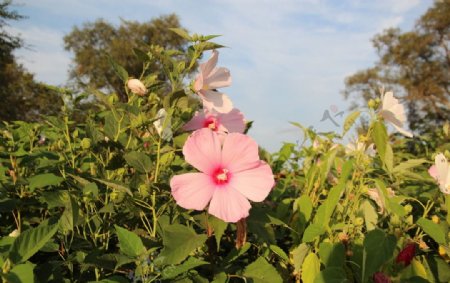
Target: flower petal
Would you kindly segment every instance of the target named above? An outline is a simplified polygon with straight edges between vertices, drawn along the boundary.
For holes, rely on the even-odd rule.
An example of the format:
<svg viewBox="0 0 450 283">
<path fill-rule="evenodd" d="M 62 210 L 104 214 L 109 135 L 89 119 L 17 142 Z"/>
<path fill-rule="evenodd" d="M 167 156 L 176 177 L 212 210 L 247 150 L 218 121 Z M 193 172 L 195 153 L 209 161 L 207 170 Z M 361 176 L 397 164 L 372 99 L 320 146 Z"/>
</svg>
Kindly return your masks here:
<svg viewBox="0 0 450 283">
<path fill-rule="evenodd" d="M 216 91 L 208 90 L 202 90 L 200 92 L 203 102 L 203 106 L 210 111 L 216 111 L 220 113 L 226 113 L 230 112 L 233 108 L 233 105 L 231 101 L 228 97 L 228 96 L 222 93 Z"/>
<path fill-rule="evenodd" d="M 223 67 L 219 67 L 221 68 L 216 68 L 212 70 L 212 71 L 208 76 L 207 78 L 204 78 L 204 82 L 208 87 L 208 89 L 215 89 L 230 86 L 232 82 L 231 75 L 229 70 Z"/>
<path fill-rule="evenodd" d="M 215 189 L 215 185 L 212 181 L 211 177 L 203 173 L 186 173 L 188 174 L 176 175 L 171 179 L 170 183 L 172 194 L 178 205 L 186 209 L 203 210 L 211 199 Z"/>
<path fill-rule="evenodd" d="M 228 133 L 238 132 L 236 133 L 244 133 L 246 127 L 245 120 L 243 115 L 238 109 L 234 108 L 233 110 L 228 113 L 220 115 L 220 119 L 219 121 Z"/>
<path fill-rule="evenodd" d="M 207 128 L 202 128 L 192 133 L 188 138 L 183 147 L 183 153 L 187 162 L 199 170 L 207 174 L 212 174 L 213 172 L 221 162 L 221 143 L 216 133 Z"/>
<path fill-rule="evenodd" d="M 203 74 L 204 78 L 209 76 L 209 75 L 214 69 L 218 61 L 218 55 L 219 55 L 218 51 L 214 50 L 213 49 L 211 57 L 204 63 L 200 64 L 200 72 Z"/>
<path fill-rule="evenodd" d="M 227 135 L 223 144 L 222 155 L 222 162 L 223 166 L 229 170 L 234 174 L 244 170 L 254 168 L 260 165 L 258 150 L 258 146 L 256 142 L 252 139 L 244 134 L 236 133 L 231 133 Z"/>
<path fill-rule="evenodd" d="M 251 206 L 248 200 L 241 194 L 239 192 L 228 186 L 223 186 L 215 190 L 210 203 L 208 211 L 209 213 L 226 222 L 236 222 L 243 218 L 248 216 Z"/>
<path fill-rule="evenodd" d="M 229 186 L 238 191 L 247 198 L 255 202 L 260 202 L 264 200 L 268 195 L 273 187 L 275 183 L 273 173 L 270 166 L 262 160 L 259 166 L 251 169 L 238 172 L 234 174 L 230 180 Z"/>
<path fill-rule="evenodd" d="M 192 131 L 203 128 L 204 126 L 205 117 L 205 113 L 196 111 L 195 115 L 192 118 L 192 119 L 183 126 L 182 129 L 186 131 Z"/>
</svg>

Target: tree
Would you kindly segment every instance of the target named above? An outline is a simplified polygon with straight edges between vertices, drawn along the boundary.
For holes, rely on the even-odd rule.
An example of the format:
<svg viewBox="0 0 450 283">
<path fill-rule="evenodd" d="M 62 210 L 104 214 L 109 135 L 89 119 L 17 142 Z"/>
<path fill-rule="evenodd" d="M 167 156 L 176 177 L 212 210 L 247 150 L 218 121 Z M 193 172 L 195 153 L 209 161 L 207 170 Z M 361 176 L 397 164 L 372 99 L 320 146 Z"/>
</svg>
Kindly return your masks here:
<svg viewBox="0 0 450 283">
<path fill-rule="evenodd" d="M 411 31 L 403 32 L 397 28 L 390 28 L 375 36 L 373 40 L 373 44 L 380 58 L 373 67 L 358 72 L 346 79 L 346 87 L 343 94 L 347 99 L 353 95 L 366 101 L 372 98 L 379 97 L 378 88 L 382 86 L 395 91 L 396 96 L 401 96 L 407 105 L 409 126 L 412 130 L 422 133 L 429 131 L 450 119 L 450 47 L 449 43 L 450 35 L 450 0 L 436 0 L 431 8 L 417 21 L 415 26 Z M 355 107 L 360 101 L 353 103 Z"/>
<path fill-rule="evenodd" d="M 44 84 L 35 81 L 33 74 L 27 72 L 23 66 L 17 62 L 13 54 L 14 50 L 23 46 L 23 41 L 18 37 L 10 34 L 4 30 L 8 20 L 19 20 L 24 18 L 15 11 L 8 10 L 13 1 L 7 0 L 0 3 L 0 99 L 2 102 L 2 109 L 0 112 L 0 120 L 9 121 L 15 120 L 34 121 L 38 120 L 43 115 L 49 115 L 58 113 L 62 102 L 57 91 L 48 87 Z"/>
<path fill-rule="evenodd" d="M 122 21 L 119 27 L 115 27 L 109 23 L 101 19 L 91 23 L 85 23 L 82 28 L 75 27 L 69 34 L 64 37 L 65 49 L 74 53 L 74 64 L 70 71 L 70 77 L 78 89 L 83 90 L 90 88 L 106 90 L 108 92 L 116 92 L 123 102 L 127 99 L 124 89 L 124 84 L 115 73 L 108 58 L 109 57 L 127 70 L 130 76 L 138 78 L 142 75 L 146 75 L 156 69 L 156 66 L 149 66 L 148 73 L 142 74 L 143 65 L 141 60 L 135 55 L 136 49 L 147 52 L 151 45 L 156 46 L 160 46 L 166 49 L 183 50 L 186 44 L 186 40 L 176 34 L 169 31 L 169 28 L 180 28 L 179 18 L 173 14 L 166 16 L 162 16 L 148 22 L 140 23 L 133 21 Z"/>
</svg>

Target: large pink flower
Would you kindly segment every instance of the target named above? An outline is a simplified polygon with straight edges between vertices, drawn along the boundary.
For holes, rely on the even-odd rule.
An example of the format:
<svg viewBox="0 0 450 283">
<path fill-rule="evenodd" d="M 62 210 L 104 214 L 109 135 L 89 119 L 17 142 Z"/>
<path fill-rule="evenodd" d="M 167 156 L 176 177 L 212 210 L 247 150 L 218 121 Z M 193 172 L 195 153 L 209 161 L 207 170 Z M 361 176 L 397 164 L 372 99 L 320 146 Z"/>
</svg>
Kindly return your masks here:
<svg viewBox="0 0 450 283">
<path fill-rule="evenodd" d="M 221 139 L 222 140 L 227 133 L 244 133 L 246 127 L 245 120 L 243 115 L 238 109 L 234 108 L 233 110 L 227 113 L 223 113 L 211 112 L 205 109 L 201 111 L 197 111 L 192 119 L 183 126 L 184 131 L 192 131 L 197 130 L 203 128 L 209 128 L 219 134 Z"/>
<path fill-rule="evenodd" d="M 218 88 L 226 87 L 231 85 L 231 76 L 229 70 L 225 68 L 216 66 L 218 59 L 218 52 L 214 49 L 212 55 L 207 62 L 200 64 L 200 72 L 197 76 L 194 83 L 194 90 L 202 99 L 204 107 L 210 110 L 214 110 L 221 113 L 226 113 L 232 110 L 233 104 L 227 95 L 217 91 Z"/>
<path fill-rule="evenodd" d="M 249 201 L 260 202 L 266 198 L 274 185 L 274 179 L 272 171 L 269 165 L 259 159 L 257 143 L 247 136 L 239 133 L 231 133 L 226 136 L 222 146 L 217 133 L 207 128 L 203 128 L 192 133 L 187 140 L 183 148 L 183 153 L 187 162 L 192 165 L 201 172 L 178 175 L 174 176 L 170 182 L 173 196 L 179 206 L 188 209 L 203 210 L 209 204 L 209 213 L 227 222 L 236 222 L 248 216 L 251 207 Z"/>
</svg>

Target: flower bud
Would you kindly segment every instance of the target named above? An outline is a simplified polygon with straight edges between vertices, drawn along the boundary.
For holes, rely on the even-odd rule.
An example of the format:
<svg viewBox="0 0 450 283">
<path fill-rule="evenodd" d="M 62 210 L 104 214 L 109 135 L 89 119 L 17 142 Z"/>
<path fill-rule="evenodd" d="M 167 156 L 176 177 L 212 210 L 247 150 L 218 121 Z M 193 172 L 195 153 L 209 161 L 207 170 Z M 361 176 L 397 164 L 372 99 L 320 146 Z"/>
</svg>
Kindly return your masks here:
<svg viewBox="0 0 450 283">
<path fill-rule="evenodd" d="M 390 283 L 392 282 L 390 278 L 386 275 L 381 272 L 375 272 L 373 275 L 373 282 L 378 283 Z"/>
<path fill-rule="evenodd" d="M 403 266 L 408 266 L 411 262 L 415 255 L 416 246 L 415 243 L 409 243 L 403 248 L 397 256 L 396 261 L 397 263 L 401 263 L 405 265 Z"/>
<path fill-rule="evenodd" d="M 81 144 L 81 147 L 86 150 L 90 148 L 91 144 L 91 140 L 88 138 L 83 138 L 80 144 Z"/>
<path fill-rule="evenodd" d="M 145 86 L 140 80 L 136 79 L 129 79 L 127 83 L 127 87 L 134 93 L 140 96 L 142 96 L 146 94 L 147 92 L 147 90 Z"/>
</svg>

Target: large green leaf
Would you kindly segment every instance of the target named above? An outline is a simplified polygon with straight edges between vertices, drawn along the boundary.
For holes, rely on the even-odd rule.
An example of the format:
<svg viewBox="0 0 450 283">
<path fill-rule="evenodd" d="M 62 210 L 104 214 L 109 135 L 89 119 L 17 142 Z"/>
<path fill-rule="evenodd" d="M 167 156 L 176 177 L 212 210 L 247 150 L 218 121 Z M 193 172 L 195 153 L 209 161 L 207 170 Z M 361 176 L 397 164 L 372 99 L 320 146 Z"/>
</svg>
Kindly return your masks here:
<svg viewBox="0 0 450 283">
<path fill-rule="evenodd" d="M 58 230 L 59 223 L 49 225 L 48 221 L 44 221 L 46 222 L 41 223 L 38 227 L 29 229 L 23 232 L 17 237 L 12 245 L 10 250 L 9 257 L 14 264 L 18 264 L 27 260 L 43 247 L 53 236 Z"/>
<path fill-rule="evenodd" d="M 45 174 L 41 174 L 33 176 L 29 178 L 28 177 L 29 187 L 31 191 L 32 191 L 37 188 L 42 188 L 48 186 L 54 186 L 59 185 L 63 180 L 64 182 L 64 178 L 54 175 L 56 174 L 50 173 L 43 173 Z"/>
<path fill-rule="evenodd" d="M 275 268 L 264 259 L 264 257 L 259 257 L 258 259 L 246 267 L 243 275 L 247 278 L 249 278 L 255 283 L 272 283 L 283 282 L 281 277 Z"/>
<path fill-rule="evenodd" d="M 301 269 L 302 264 L 310 249 L 307 244 L 303 243 L 290 252 L 291 259 L 294 265 L 294 268 L 296 272 L 299 272 Z"/>
<path fill-rule="evenodd" d="M 446 245 L 446 242 L 445 233 L 439 225 L 435 223 L 430 220 L 424 218 L 420 218 L 416 223 L 432 238 L 438 243 L 442 245 Z"/>
<path fill-rule="evenodd" d="M 321 235 L 326 231 L 323 225 L 316 223 L 312 223 L 314 224 L 310 224 L 305 230 L 303 235 L 302 242 L 311 242 L 317 237 Z"/>
<path fill-rule="evenodd" d="M 327 267 L 318 274 L 319 275 L 315 277 L 314 283 L 342 283 L 351 282 L 347 279 L 346 274 L 344 269 L 339 267 Z"/>
<path fill-rule="evenodd" d="M 316 277 L 320 272 L 320 262 L 316 254 L 312 252 L 310 252 L 303 262 L 301 272 L 301 278 L 303 283 L 313 283 Z"/>
<path fill-rule="evenodd" d="M 372 125 L 373 129 L 372 134 L 372 138 L 376 146 L 377 151 L 380 157 L 380 159 L 384 161 L 385 154 L 386 150 L 386 146 L 388 141 L 388 138 L 386 128 L 384 124 L 380 121 L 375 121 Z"/>
<path fill-rule="evenodd" d="M 147 173 L 151 171 L 151 161 L 149 157 L 144 153 L 135 151 L 133 151 L 124 155 L 124 158 L 128 164 L 137 170 L 138 172 L 143 173 Z"/>
<path fill-rule="evenodd" d="M 116 230 L 117 235 L 119 240 L 120 250 L 122 253 L 131 257 L 137 257 L 144 253 L 146 250 L 139 236 L 132 232 L 126 229 L 116 225 L 114 225 Z"/>
<path fill-rule="evenodd" d="M 386 235 L 383 231 L 376 229 L 369 232 L 366 236 L 363 243 L 362 274 L 362 282 L 367 282 L 370 277 L 386 262 L 391 258 L 395 249 L 396 244 L 396 240 L 394 236 L 390 235 Z"/>
<path fill-rule="evenodd" d="M 221 238 L 223 235 L 225 231 L 228 226 L 228 223 L 218 218 L 211 215 L 209 215 L 208 218 L 208 224 L 213 228 L 217 246 L 217 251 L 219 251 Z"/>
<path fill-rule="evenodd" d="M 333 267 L 331 266 L 339 267 L 343 266 L 343 265 L 345 261 L 345 248 L 343 244 L 339 243 L 333 244 L 329 242 L 322 242 L 319 246 L 319 251 L 320 259 L 326 267 Z"/>
<path fill-rule="evenodd" d="M 207 235 L 199 235 L 195 233 L 192 229 L 180 224 L 175 224 L 165 227 L 163 234 L 163 242 L 164 248 L 155 261 L 159 264 L 178 264 L 181 262 L 194 251 L 194 250 L 203 245 L 207 238 Z"/>
<path fill-rule="evenodd" d="M 12 283 L 30 283 L 35 282 L 35 280 L 33 270 L 35 266 L 35 265 L 29 262 L 25 263 L 14 266 L 6 276 L 7 282 Z"/>
</svg>

